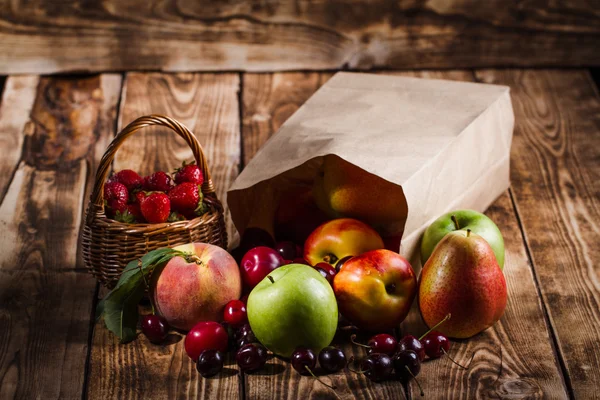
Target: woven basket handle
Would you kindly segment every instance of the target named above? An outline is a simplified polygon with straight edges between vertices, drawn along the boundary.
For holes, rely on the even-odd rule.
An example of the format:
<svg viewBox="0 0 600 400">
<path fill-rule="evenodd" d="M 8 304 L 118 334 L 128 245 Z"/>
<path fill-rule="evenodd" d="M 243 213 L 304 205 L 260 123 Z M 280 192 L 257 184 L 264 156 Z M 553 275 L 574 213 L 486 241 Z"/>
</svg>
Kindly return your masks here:
<svg viewBox="0 0 600 400">
<path fill-rule="evenodd" d="M 149 126 L 163 126 L 169 128 L 185 140 L 188 145 L 192 150 L 196 163 L 202 171 L 204 178 L 204 182 L 202 186 L 202 192 L 206 195 L 211 194 L 215 192 L 206 160 L 201 146 L 194 135 L 190 131 L 187 127 L 174 119 L 166 116 L 154 114 L 137 118 L 118 133 L 108 147 L 100 162 L 96 175 L 93 191 L 91 197 L 92 203 L 99 207 L 103 207 L 103 192 L 104 184 L 108 176 L 115 154 L 118 149 L 126 139 L 140 129 Z"/>
</svg>

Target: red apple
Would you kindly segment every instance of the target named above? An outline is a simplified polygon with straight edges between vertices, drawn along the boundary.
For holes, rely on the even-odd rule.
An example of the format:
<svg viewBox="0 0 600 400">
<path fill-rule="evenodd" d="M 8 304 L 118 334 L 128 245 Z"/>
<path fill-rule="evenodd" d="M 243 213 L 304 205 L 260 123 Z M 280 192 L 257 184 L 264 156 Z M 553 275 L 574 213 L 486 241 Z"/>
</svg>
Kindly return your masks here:
<svg viewBox="0 0 600 400">
<path fill-rule="evenodd" d="M 226 329 L 220 324 L 213 321 L 203 321 L 193 326 L 186 336 L 184 343 L 185 350 L 189 357 L 194 361 L 196 361 L 201 353 L 206 350 L 216 350 L 226 354 L 228 343 L 228 335 Z"/>
<path fill-rule="evenodd" d="M 252 249 L 245 254 L 240 265 L 241 274 L 244 284 L 248 289 L 252 289 L 260 282 L 271 272 L 284 264 L 284 260 L 276 250 L 264 246 L 260 246 Z"/>
<path fill-rule="evenodd" d="M 241 292 L 241 284 L 240 271 L 233 257 L 222 248 L 204 243 L 191 243 L 174 248 L 189 254 L 185 257 L 174 257 L 166 264 L 158 268 L 153 272 L 150 287 L 150 296 L 157 313 L 164 317 L 171 327 L 188 331 L 199 321 L 221 320 L 224 306 L 231 300 L 240 298 Z"/>
<path fill-rule="evenodd" d="M 359 328 L 371 331 L 385 331 L 396 327 L 407 315 L 417 292 L 417 279 L 410 263 L 397 253 L 383 249 L 368 252 L 348 260 L 334 278 L 334 291 L 337 299 L 340 312 L 349 320 Z"/>
<path fill-rule="evenodd" d="M 314 266 L 320 262 L 326 262 L 335 266 L 338 260 L 348 256 L 357 256 L 368 251 L 384 248 L 383 240 L 375 230 L 363 222 L 349 218 L 342 218 L 326 222 L 313 231 L 307 239 L 304 246 L 304 258 Z"/>
</svg>

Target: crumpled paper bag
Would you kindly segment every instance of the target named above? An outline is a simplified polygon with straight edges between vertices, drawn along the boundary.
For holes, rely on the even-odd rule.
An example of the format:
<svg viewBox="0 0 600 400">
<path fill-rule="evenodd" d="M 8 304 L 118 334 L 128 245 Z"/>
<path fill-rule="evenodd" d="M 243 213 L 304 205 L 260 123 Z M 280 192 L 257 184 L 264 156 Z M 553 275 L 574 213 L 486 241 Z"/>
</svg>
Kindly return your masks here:
<svg viewBox="0 0 600 400">
<path fill-rule="evenodd" d="M 509 160 L 514 120 L 508 86 L 356 73 L 339 72 L 315 93 L 263 146 L 234 182 L 228 193 L 228 203 L 234 224 L 241 234 L 250 226 L 261 227 L 272 233 L 274 211 L 283 193 L 297 186 L 311 186 L 326 155 L 335 155 L 373 174 L 401 187 L 403 196 L 397 199 L 398 207 L 406 211 L 403 220 L 390 220 L 389 226 L 377 227 L 385 234 L 398 233 L 401 237 L 400 253 L 414 262 L 421 234 L 430 223 L 441 215 L 454 209 L 468 208 L 483 211 L 509 187 Z"/>
</svg>

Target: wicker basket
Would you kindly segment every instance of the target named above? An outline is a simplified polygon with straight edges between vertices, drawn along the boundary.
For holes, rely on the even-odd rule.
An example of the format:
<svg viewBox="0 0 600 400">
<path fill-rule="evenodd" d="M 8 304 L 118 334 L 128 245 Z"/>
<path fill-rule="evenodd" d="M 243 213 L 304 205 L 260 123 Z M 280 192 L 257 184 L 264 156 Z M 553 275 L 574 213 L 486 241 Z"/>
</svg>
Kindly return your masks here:
<svg viewBox="0 0 600 400">
<path fill-rule="evenodd" d="M 82 252 L 85 265 L 98 281 L 110 288 L 114 286 L 127 263 L 142 256 L 149 251 L 162 247 L 168 247 L 193 242 L 202 242 L 214 244 L 223 248 L 227 248 L 227 235 L 224 220 L 223 206 L 216 196 L 202 148 L 193 134 L 182 124 L 171 118 L 159 115 L 151 115 L 138 118 L 118 133 L 103 155 L 98 168 L 82 234 Z M 107 218 L 104 211 L 103 187 L 108 175 L 115 153 L 124 141 L 141 128 L 153 125 L 168 127 L 184 139 L 191 149 L 197 164 L 203 172 L 205 180 L 201 188 L 209 211 L 196 219 L 159 224 L 127 224 Z"/>
</svg>

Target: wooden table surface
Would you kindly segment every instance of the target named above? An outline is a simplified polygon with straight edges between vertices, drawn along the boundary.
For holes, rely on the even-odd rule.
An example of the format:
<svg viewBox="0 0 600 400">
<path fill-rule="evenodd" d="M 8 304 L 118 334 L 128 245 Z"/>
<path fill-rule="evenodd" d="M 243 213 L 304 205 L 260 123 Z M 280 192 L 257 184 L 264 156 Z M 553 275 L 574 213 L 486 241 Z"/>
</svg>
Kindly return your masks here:
<svg viewBox="0 0 600 400">
<path fill-rule="evenodd" d="M 218 378 L 201 379 L 185 353 L 179 336 L 168 346 L 151 345 L 144 337 L 124 346 L 91 316 L 102 290 L 84 268 L 78 245 L 82 217 L 98 161 L 116 131 L 141 114 L 163 113 L 177 118 L 193 130 L 205 148 L 218 192 L 222 200 L 230 183 L 270 135 L 332 74 L 312 72 L 308 73 L 128 73 L 70 76 L 10 76 L 5 79 L 0 109 L 0 245 L 0 399 L 73 398 L 88 397 L 93 399 L 240 398 L 420 398 L 416 386 L 390 382 L 376 385 L 350 372 L 329 376 L 339 390 L 335 394 L 311 378 L 298 376 L 289 366 L 274 358 L 261 373 L 243 376 L 230 364 Z M 391 74 L 504 84 L 510 86 L 516 121 L 511 158 L 511 186 L 486 213 L 500 226 L 506 242 L 506 274 L 510 299 L 504 317 L 495 326 L 469 340 L 453 343 L 449 354 L 464 365 L 474 356 L 470 369 L 465 372 L 445 358 L 424 364 L 419 378 L 429 399 L 477 398 L 600 398 L 600 145 L 600 96 L 588 69 L 536 70 L 505 69 L 410 72 L 385 72 Z M 133 168 L 145 173 L 159 169 L 171 170 L 192 155 L 183 142 L 167 131 L 150 129 L 131 140 L 117 153 L 114 169 Z M 425 330 L 415 310 L 401 326 L 401 331 L 419 334 Z M 362 351 L 345 344 L 346 353 L 360 356 Z"/>
</svg>

